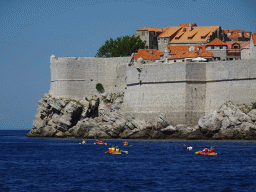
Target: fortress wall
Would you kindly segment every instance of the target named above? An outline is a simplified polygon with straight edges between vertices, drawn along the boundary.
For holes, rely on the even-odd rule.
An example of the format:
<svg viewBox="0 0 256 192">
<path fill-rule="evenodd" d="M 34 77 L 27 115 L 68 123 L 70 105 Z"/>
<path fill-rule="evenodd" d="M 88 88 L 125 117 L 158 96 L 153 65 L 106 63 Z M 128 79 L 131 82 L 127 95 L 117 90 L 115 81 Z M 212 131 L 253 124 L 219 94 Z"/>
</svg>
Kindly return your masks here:
<svg viewBox="0 0 256 192">
<path fill-rule="evenodd" d="M 207 64 L 206 76 L 207 80 L 206 87 L 206 102 L 205 113 L 213 112 L 213 111 L 218 109 L 223 103 L 227 101 L 231 101 L 237 104 L 250 104 L 256 101 L 256 60 L 252 59 L 246 60 L 238 60 L 230 61 L 212 62 Z"/>
<path fill-rule="evenodd" d="M 63 97 L 67 98 L 80 99 L 84 97 L 88 97 L 99 94 L 96 88 L 96 84 L 100 83 L 103 85 L 106 92 L 124 92 L 124 87 L 126 86 L 125 79 L 125 73 L 126 67 L 130 60 L 130 57 L 126 57 L 122 58 L 63 58 L 59 58 L 51 59 L 51 84 L 50 93 L 55 97 Z"/>
<path fill-rule="evenodd" d="M 197 124 L 198 119 L 205 114 L 205 102 L 206 96 L 205 98 L 206 91 L 206 87 L 205 83 L 206 77 L 206 63 L 187 63 L 186 66 L 186 83 L 185 104 L 185 124 L 189 125 L 193 125 Z"/>
<path fill-rule="evenodd" d="M 166 113 L 167 118 L 171 123 L 176 124 L 183 123 L 189 125 L 193 125 L 197 124 L 199 118 L 204 115 L 218 109 L 221 105 L 227 101 L 231 101 L 237 104 L 249 104 L 256 101 L 256 60 L 251 59 L 249 60 L 223 61 L 215 62 L 183 63 L 161 64 L 145 64 L 140 72 L 134 67 L 127 68 L 127 89 L 125 92 L 124 104 L 126 116 L 131 114 L 140 119 L 144 119 L 148 120 L 156 117 L 161 113 Z"/>
<path fill-rule="evenodd" d="M 179 64 L 176 63 L 172 64 L 149 64 L 143 65 L 140 75 L 140 80 L 138 75 L 139 73 L 137 69 L 133 67 L 127 68 L 127 88 L 125 92 L 124 103 L 124 112 L 125 116 L 132 115 L 138 119 L 155 120 L 157 116 L 161 113 L 165 113 L 169 121 L 174 124 L 180 122 L 185 122 L 185 99 L 186 85 L 185 81 L 186 73 L 186 68 L 184 63 Z M 141 80 L 142 84 L 139 84 Z"/>
</svg>

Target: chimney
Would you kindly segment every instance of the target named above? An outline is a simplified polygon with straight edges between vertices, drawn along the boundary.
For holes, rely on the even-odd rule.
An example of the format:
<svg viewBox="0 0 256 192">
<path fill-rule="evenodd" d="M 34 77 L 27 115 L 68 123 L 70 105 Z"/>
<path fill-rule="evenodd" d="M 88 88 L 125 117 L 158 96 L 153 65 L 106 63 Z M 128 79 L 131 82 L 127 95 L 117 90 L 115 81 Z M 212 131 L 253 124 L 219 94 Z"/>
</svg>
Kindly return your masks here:
<svg viewBox="0 0 256 192">
<path fill-rule="evenodd" d="M 189 31 L 192 31 L 192 25 L 193 24 L 189 23 Z"/>
<path fill-rule="evenodd" d="M 150 50 L 150 54 L 153 54 L 153 52 L 151 48 Z"/>
</svg>

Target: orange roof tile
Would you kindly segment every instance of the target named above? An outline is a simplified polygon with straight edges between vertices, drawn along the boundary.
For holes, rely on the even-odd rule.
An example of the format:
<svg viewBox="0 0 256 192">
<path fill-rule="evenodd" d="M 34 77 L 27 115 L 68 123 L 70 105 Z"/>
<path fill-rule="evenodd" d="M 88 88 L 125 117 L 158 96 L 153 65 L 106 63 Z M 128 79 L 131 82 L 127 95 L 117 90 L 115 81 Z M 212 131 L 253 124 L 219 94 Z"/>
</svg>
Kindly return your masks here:
<svg viewBox="0 0 256 192">
<path fill-rule="evenodd" d="M 142 59 L 147 60 L 153 60 L 160 59 L 160 56 L 164 54 L 164 52 L 159 51 L 155 49 L 139 49 L 137 54 L 136 52 L 134 55 L 134 59 L 136 60 L 141 57 Z M 150 53 L 152 50 L 152 54 Z"/>
<path fill-rule="evenodd" d="M 190 23 L 182 23 L 178 25 L 181 27 L 189 27 L 189 25 Z M 197 26 L 196 23 L 191 23 L 191 24 L 192 28 L 193 26 Z"/>
<path fill-rule="evenodd" d="M 168 59 L 168 60 L 177 59 L 189 58 L 202 57 L 214 57 L 213 53 L 209 52 L 210 51 L 201 50 L 199 51 L 194 51 L 180 52 L 173 56 L 169 58 Z"/>
<path fill-rule="evenodd" d="M 222 42 L 220 39 L 216 38 L 209 43 L 206 45 L 226 45 L 226 43 Z"/>
<path fill-rule="evenodd" d="M 157 37 L 169 37 L 173 36 L 176 32 L 180 30 L 182 27 L 169 27 L 164 29 L 166 30 Z"/>
<path fill-rule="evenodd" d="M 143 28 L 136 30 L 139 31 L 152 31 L 159 32 L 163 32 L 163 30 L 158 28 L 147 27 L 143 27 Z"/>
<path fill-rule="evenodd" d="M 256 33 L 253 33 L 252 36 L 253 43 L 256 44 Z"/>
<path fill-rule="evenodd" d="M 248 33 L 252 34 L 251 33 L 250 31 L 246 31 L 234 29 L 227 29 L 229 30 L 224 30 L 225 35 L 226 34 L 231 33 L 231 35 L 227 35 L 227 37 L 233 37 L 232 34 L 233 36 L 233 32 L 234 33 L 234 37 L 241 37 L 238 33 L 239 32 L 243 32 L 244 33 L 244 37 L 246 38 L 250 38 L 251 37 L 246 34 Z"/>
<path fill-rule="evenodd" d="M 219 26 L 208 26 L 204 27 L 193 27 L 192 31 L 189 31 L 189 28 L 186 28 L 186 31 L 180 30 L 178 34 L 175 36 L 179 36 L 179 34 L 184 32 L 184 33 L 179 39 L 173 38 L 170 41 L 170 43 L 180 43 L 187 42 L 185 43 L 202 42 L 207 42 L 207 39 L 212 33 L 213 32 L 219 28 Z M 187 38 L 190 37 L 191 39 Z"/>
<path fill-rule="evenodd" d="M 206 45 L 181 45 L 179 46 L 167 46 L 167 49 L 170 49 L 170 53 L 172 54 L 176 54 L 180 52 L 189 51 L 189 47 L 194 46 L 196 51 L 200 46 L 202 49 L 202 50 L 206 50 Z"/>
</svg>

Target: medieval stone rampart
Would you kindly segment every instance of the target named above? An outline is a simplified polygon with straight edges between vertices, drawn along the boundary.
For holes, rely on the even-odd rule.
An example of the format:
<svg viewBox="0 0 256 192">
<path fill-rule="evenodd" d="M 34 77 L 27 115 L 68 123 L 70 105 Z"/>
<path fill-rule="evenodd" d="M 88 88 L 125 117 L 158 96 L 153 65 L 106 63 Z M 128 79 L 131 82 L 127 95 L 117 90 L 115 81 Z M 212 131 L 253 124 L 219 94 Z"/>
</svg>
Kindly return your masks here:
<svg viewBox="0 0 256 192">
<path fill-rule="evenodd" d="M 172 124 L 180 124 L 195 125 L 201 116 L 218 109 L 220 105 L 227 101 L 231 101 L 238 104 L 249 104 L 256 101 L 256 60 L 253 59 L 249 60 L 222 61 L 216 62 L 183 63 L 161 64 L 145 64 L 140 71 L 134 67 L 127 68 L 127 88 L 125 92 L 124 104 L 126 116 L 132 114 L 138 118 L 144 119 L 148 120 L 157 116 L 161 113 L 165 113 Z"/>
<path fill-rule="evenodd" d="M 106 58 L 59 58 L 51 57 L 51 87 L 49 93 L 54 97 L 62 97 L 66 98 L 79 99 L 99 94 L 95 87 L 97 83 L 103 84 L 106 93 L 110 93 L 125 92 L 124 101 L 124 107 L 123 111 L 126 116 L 131 114 L 137 118 L 147 120 L 154 119 L 161 113 L 165 113 L 168 120 L 173 124 L 180 124 L 195 125 L 201 116 L 218 109 L 221 105 L 227 101 L 231 101 L 237 104 L 250 104 L 256 101 L 256 59 L 225 61 L 209 62 L 174 63 L 166 64 L 159 63 L 147 64 L 143 64 L 140 70 L 135 66 L 128 66 L 132 57 Z"/>
<path fill-rule="evenodd" d="M 106 58 L 59 58 L 51 57 L 51 87 L 49 92 L 52 96 L 56 97 L 60 97 L 77 99 L 81 99 L 81 98 L 99 94 L 96 88 L 96 84 L 101 83 L 107 93 L 118 92 L 124 92 L 126 84 L 125 82 L 126 72 L 126 68 L 132 57 Z"/>
</svg>

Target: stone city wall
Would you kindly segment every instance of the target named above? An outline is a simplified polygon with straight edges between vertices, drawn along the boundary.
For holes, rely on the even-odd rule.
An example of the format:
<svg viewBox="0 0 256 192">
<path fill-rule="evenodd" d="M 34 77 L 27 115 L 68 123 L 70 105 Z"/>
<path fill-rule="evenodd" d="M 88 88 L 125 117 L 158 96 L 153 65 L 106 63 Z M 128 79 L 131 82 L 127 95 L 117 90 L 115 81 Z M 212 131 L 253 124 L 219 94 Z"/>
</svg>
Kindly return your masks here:
<svg viewBox="0 0 256 192">
<path fill-rule="evenodd" d="M 211 62 L 158 64 L 145 64 L 140 72 L 134 67 L 127 68 L 127 88 L 125 92 L 124 105 L 125 115 L 133 115 L 137 117 L 149 120 L 156 117 L 161 113 L 165 113 L 171 124 L 180 124 L 195 125 L 201 116 L 218 109 L 220 105 L 227 101 L 231 101 L 238 104 L 249 104 L 256 101 L 256 60 L 243 60 Z"/>
<path fill-rule="evenodd" d="M 125 87 L 126 85 L 125 81 L 126 73 L 125 75 L 127 65 L 130 61 L 132 57 L 121 57 L 117 58 L 51 58 L 51 81 L 50 94 L 55 97 L 60 97 L 76 99 L 81 99 L 81 98 L 99 94 L 96 88 L 96 83 L 101 83 L 107 93 L 111 93 L 124 92 Z"/>
</svg>

